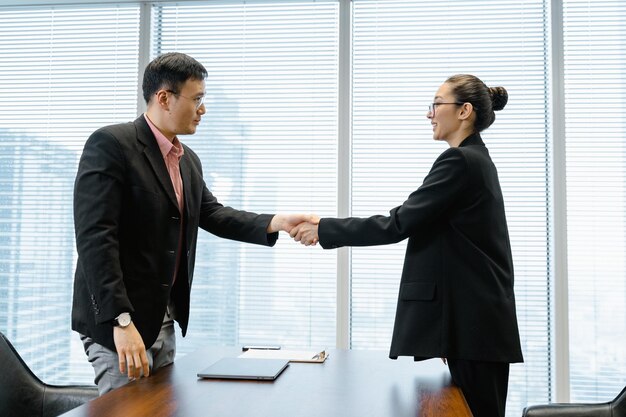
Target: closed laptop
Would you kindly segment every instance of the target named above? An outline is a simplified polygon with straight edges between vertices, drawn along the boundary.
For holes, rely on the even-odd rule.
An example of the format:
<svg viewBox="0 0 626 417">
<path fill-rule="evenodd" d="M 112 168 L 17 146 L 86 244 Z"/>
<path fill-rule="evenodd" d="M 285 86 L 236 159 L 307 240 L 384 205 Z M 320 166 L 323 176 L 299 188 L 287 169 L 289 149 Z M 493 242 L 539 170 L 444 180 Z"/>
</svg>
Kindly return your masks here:
<svg viewBox="0 0 626 417">
<path fill-rule="evenodd" d="M 229 379 L 258 380 L 275 380 L 284 370 L 289 365 L 289 361 L 285 359 L 269 359 L 249 358 L 227 357 L 219 360 L 197 374 L 198 378 Z"/>
</svg>

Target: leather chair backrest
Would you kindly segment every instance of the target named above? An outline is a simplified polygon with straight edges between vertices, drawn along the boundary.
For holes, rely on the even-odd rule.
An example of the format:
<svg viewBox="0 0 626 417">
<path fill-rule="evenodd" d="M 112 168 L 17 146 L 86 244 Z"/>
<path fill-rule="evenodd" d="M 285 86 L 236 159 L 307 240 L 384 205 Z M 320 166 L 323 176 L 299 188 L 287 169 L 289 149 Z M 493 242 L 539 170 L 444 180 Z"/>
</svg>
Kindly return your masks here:
<svg viewBox="0 0 626 417">
<path fill-rule="evenodd" d="M 0 333 L 0 416 L 41 416 L 44 394 L 44 387 L 42 383 L 30 370 L 1 331 Z"/>
<path fill-rule="evenodd" d="M 559 404 L 539 405 L 527 407 L 524 411 L 523 417 L 612 417 L 609 404 Z"/>
<path fill-rule="evenodd" d="M 621 392 L 611 403 L 612 417 L 626 417 L 626 386 Z"/>
<path fill-rule="evenodd" d="M 618 395 L 614 400 L 606 403 L 588 404 L 552 404 L 531 406 L 524 409 L 523 413 L 523 417 L 626 417 L 626 387 Z"/>
<path fill-rule="evenodd" d="M 97 387 L 93 386 L 72 385 L 68 386 L 58 386 L 46 384 L 35 376 L 5 336 L 0 331 L 0 417 L 56 417 L 98 396 Z"/>
<path fill-rule="evenodd" d="M 71 385 L 67 386 L 60 386 L 46 385 L 43 400 L 43 408 L 42 417 L 56 417 L 72 409 L 77 407 L 98 396 L 98 390 L 96 386 Z"/>
</svg>

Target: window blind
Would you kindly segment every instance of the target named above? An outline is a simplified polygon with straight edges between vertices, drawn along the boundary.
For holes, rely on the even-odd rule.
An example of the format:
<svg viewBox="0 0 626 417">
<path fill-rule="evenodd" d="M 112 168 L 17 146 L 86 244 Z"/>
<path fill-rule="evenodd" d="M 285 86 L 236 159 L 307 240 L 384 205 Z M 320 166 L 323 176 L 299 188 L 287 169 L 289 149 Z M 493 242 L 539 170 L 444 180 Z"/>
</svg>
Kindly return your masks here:
<svg viewBox="0 0 626 417">
<path fill-rule="evenodd" d="M 136 114 L 137 64 L 139 15 L 137 6 L 99 6 L 88 8 L 45 7 L 36 9 L 0 9 L 0 163 L 0 327 L 35 373 L 47 383 L 85 382 L 93 381 L 93 375 L 78 337 L 70 328 L 71 299 L 75 261 L 75 250 L 72 211 L 73 184 L 79 157 L 84 143 L 91 132 L 104 125 L 132 120 Z"/>
<path fill-rule="evenodd" d="M 626 235 L 626 110 L 623 105 L 626 94 L 626 72 L 624 64 L 626 56 L 622 41 L 626 38 L 626 4 L 622 1 L 597 1 L 563 0 L 565 120 L 566 146 L 569 308 L 570 360 L 570 388 L 572 401 L 583 402 L 607 401 L 614 398 L 623 388 L 626 382 L 626 278 Z"/>
<path fill-rule="evenodd" d="M 155 7 L 153 22 L 153 55 L 174 50 L 190 54 L 204 64 L 208 70 L 206 106 L 208 110 L 195 136 L 182 139 L 201 157 L 208 186 L 223 204 L 256 212 L 314 212 L 326 217 L 336 213 L 337 145 L 338 3 L 334 1 L 305 1 L 271 2 L 230 1 L 188 5 L 171 4 Z M 192 296 L 189 337 L 180 343 L 181 351 L 195 348 L 198 343 L 227 344 L 270 343 L 296 347 L 317 346 L 334 346 L 336 308 L 335 253 L 300 246 L 283 233 L 274 249 L 231 242 L 201 232 Z"/>
<path fill-rule="evenodd" d="M 507 414 L 520 415 L 523 407 L 529 403 L 547 402 L 550 398 L 550 370 L 549 271 L 547 168 L 548 138 L 546 112 L 547 95 L 546 54 L 546 4 L 542 1 L 465 1 L 434 2 L 354 0 L 353 5 L 352 215 L 359 216 L 384 214 L 404 201 L 412 191 L 418 188 L 437 156 L 447 148 L 447 144 L 432 141 L 432 129 L 426 117 L 427 109 L 438 88 L 448 76 L 458 73 L 470 73 L 479 77 L 489 86 L 504 86 L 509 91 L 509 104 L 497 117 L 496 123 L 482 134 L 498 169 L 504 195 L 516 274 L 515 286 L 518 316 L 525 360 L 524 365 L 512 365 Z M 352 348 L 389 348 L 398 290 L 406 242 L 394 245 L 352 249 Z"/>
</svg>

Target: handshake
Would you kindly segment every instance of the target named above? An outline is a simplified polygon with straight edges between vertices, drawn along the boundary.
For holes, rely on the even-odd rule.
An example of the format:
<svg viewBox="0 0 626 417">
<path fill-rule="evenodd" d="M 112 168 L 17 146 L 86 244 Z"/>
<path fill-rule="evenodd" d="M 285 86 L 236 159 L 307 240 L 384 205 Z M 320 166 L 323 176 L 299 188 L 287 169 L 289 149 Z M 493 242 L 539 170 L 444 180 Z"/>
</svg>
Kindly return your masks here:
<svg viewBox="0 0 626 417">
<path fill-rule="evenodd" d="M 319 240 L 318 231 L 318 227 L 320 219 L 317 215 L 309 214 L 277 214 L 272 219 L 267 228 L 267 233 L 274 233 L 282 230 L 290 234 L 291 237 L 297 242 L 301 242 L 303 245 L 308 246 L 316 245 Z"/>
</svg>

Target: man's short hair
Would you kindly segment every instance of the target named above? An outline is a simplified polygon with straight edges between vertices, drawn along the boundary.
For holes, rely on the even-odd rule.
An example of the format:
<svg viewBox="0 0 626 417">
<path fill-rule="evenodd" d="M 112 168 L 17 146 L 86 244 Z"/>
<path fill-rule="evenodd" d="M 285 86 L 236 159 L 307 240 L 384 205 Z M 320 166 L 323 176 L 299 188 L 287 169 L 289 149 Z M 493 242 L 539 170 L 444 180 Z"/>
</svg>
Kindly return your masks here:
<svg viewBox="0 0 626 417">
<path fill-rule="evenodd" d="M 189 79 L 196 80 L 204 80 L 208 74 L 204 66 L 199 62 L 193 58 L 185 54 L 176 52 L 171 52 L 160 55 L 148 64 L 145 70 L 143 79 L 142 88 L 144 98 L 147 104 L 153 95 L 162 88 L 178 93 L 184 83 Z"/>
</svg>

